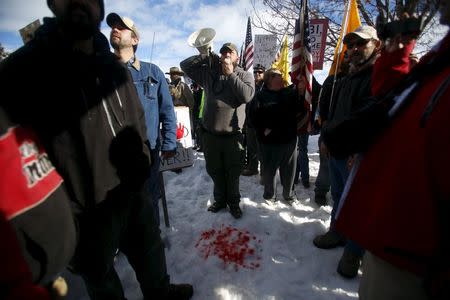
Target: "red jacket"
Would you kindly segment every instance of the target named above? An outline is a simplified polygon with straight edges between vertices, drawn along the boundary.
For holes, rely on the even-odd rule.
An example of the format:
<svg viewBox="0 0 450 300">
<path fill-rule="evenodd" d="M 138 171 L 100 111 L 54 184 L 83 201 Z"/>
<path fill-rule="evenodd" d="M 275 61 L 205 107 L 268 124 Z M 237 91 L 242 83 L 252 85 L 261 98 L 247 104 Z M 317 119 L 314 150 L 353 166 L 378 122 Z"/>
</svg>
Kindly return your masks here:
<svg viewBox="0 0 450 300">
<path fill-rule="evenodd" d="M 440 57 L 442 62 L 425 74 L 418 76 L 420 85 L 413 93 L 408 96 L 404 106 L 393 118 L 390 125 L 364 155 L 360 165 L 338 217 L 337 224 L 338 230 L 377 256 L 400 268 L 408 270 L 422 276 L 429 276 L 433 264 L 442 258 L 442 245 L 449 245 L 449 220 L 448 211 L 443 212 L 441 207 L 450 207 L 450 87 L 444 84 L 450 75 L 450 68 L 448 56 L 450 49 L 450 35 L 446 35 L 438 50 L 432 52 L 423 60 L 423 64 Z M 375 66 L 373 74 L 373 94 L 380 94 L 393 87 L 393 82 L 399 82 L 409 70 L 407 56 L 412 47 L 390 55 L 385 52 Z M 444 88 L 431 112 L 424 119 L 424 113 L 436 91 L 443 86 Z M 402 55 L 403 64 L 389 66 L 395 56 Z M 442 273 L 449 279 L 449 265 L 443 265 Z M 445 260 L 449 261 L 450 253 L 447 251 Z M 425 121 L 423 127 L 420 120 Z"/>
</svg>

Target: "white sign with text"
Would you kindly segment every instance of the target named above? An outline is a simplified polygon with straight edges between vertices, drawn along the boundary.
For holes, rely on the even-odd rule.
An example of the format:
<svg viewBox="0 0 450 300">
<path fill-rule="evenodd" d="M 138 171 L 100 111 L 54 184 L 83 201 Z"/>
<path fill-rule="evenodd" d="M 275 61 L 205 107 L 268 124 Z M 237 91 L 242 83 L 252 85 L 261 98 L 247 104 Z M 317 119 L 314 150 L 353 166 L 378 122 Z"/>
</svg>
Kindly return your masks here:
<svg viewBox="0 0 450 300">
<path fill-rule="evenodd" d="M 263 65 L 267 69 L 269 69 L 274 61 L 278 50 L 277 41 L 277 35 L 255 35 L 255 39 L 254 46 L 255 47 L 253 65 L 259 64 Z"/>
</svg>

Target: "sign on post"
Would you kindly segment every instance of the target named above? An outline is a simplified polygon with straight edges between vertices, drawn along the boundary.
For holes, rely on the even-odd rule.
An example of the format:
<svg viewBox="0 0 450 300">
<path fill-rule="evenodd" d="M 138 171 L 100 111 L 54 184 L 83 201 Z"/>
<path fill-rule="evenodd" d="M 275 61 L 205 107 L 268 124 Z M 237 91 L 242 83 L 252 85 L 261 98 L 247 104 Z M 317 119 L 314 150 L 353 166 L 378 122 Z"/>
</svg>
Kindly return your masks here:
<svg viewBox="0 0 450 300">
<path fill-rule="evenodd" d="M 34 34 L 36 30 L 41 26 L 39 18 L 31 23 L 19 30 L 19 32 L 21 36 L 24 43 L 25 44 L 34 38 Z"/>
<path fill-rule="evenodd" d="M 194 162 L 194 157 L 192 148 L 193 144 L 191 133 L 191 125 L 189 108 L 184 106 L 174 107 L 176 117 L 177 131 L 176 129 L 177 147 L 175 156 L 167 159 L 161 159 L 159 177 L 163 210 L 164 216 L 165 226 L 170 227 L 169 217 L 165 192 L 165 187 L 163 171 L 180 169 L 185 167 L 192 166 Z"/>
<path fill-rule="evenodd" d="M 177 143 L 177 153 L 173 157 L 166 159 L 161 159 L 160 172 L 188 167 L 193 165 L 194 159 L 192 148 L 185 148 L 179 143 Z"/>
<path fill-rule="evenodd" d="M 254 60 L 253 58 L 254 65 L 259 64 L 263 65 L 267 69 L 269 69 L 276 57 L 277 51 L 277 39 L 276 35 L 255 35 L 255 40 L 254 45 L 255 49 L 254 54 Z"/>
<path fill-rule="evenodd" d="M 311 49 L 313 60 L 313 66 L 314 70 L 323 70 L 324 55 L 326 43 L 327 34 L 328 26 L 328 19 L 310 19 L 310 35 Z"/>
</svg>

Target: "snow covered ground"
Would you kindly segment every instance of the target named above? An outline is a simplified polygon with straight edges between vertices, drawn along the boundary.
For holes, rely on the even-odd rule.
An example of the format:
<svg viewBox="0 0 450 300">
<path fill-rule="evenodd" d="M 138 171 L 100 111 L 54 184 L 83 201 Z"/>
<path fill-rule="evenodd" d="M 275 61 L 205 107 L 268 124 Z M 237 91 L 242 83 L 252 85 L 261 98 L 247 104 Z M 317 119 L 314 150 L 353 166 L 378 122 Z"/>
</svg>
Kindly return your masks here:
<svg viewBox="0 0 450 300">
<path fill-rule="evenodd" d="M 171 227 L 166 229 L 162 218 L 161 223 L 162 236 L 166 243 L 167 267 L 173 283 L 184 282 L 194 284 L 194 300 L 245 300 L 249 299 L 288 300 L 294 299 L 307 300 L 343 300 L 356 299 L 359 279 L 347 280 L 336 273 L 337 264 L 343 249 L 321 250 L 314 247 L 311 240 L 317 235 L 324 232 L 328 226 L 331 206 L 318 208 L 312 200 L 314 193 L 314 182 L 319 166 L 319 157 L 317 143 L 318 136 L 311 136 L 309 142 L 309 153 L 311 180 L 311 188 L 305 190 L 301 184 L 296 186 L 296 191 L 299 201 L 290 206 L 281 201 L 274 204 L 267 204 L 262 196 L 263 188 L 259 183 L 259 176 L 245 177 L 240 178 L 242 218 L 236 221 L 226 209 L 216 214 L 205 211 L 212 201 L 212 181 L 206 172 L 203 154 L 197 152 L 194 166 L 184 169 L 182 173 L 165 172 L 164 176 Z M 131 268 L 123 256 L 119 256 L 116 266 L 124 286 L 128 300 L 142 299 L 138 284 Z M 80 278 L 69 274 L 64 274 L 69 284 L 69 299 L 89 299 Z M 280 184 L 277 190 L 278 198 L 282 200 Z"/>
</svg>

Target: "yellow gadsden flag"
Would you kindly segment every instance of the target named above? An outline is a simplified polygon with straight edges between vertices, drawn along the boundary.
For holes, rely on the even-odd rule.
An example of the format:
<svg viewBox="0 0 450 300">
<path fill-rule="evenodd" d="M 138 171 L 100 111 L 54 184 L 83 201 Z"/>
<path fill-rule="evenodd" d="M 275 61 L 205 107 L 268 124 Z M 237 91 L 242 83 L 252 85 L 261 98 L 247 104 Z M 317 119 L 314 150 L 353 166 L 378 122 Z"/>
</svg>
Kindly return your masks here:
<svg viewBox="0 0 450 300">
<path fill-rule="evenodd" d="M 348 0 L 342 24 L 341 29 L 340 35 L 335 49 L 333 61 L 331 68 L 328 75 L 332 75 L 336 73 L 336 67 L 342 63 L 346 47 L 347 46 L 343 45 L 342 50 L 339 52 L 340 47 L 343 39 L 346 34 L 353 31 L 361 25 L 359 14 L 359 10 L 358 9 L 356 0 Z"/>
<path fill-rule="evenodd" d="M 283 39 L 282 46 L 280 52 L 280 54 L 276 61 L 272 64 L 271 68 L 276 68 L 282 72 L 282 75 L 285 87 L 289 85 L 290 83 L 289 69 L 290 70 L 289 64 L 288 53 L 289 53 L 288 49 L 288 45 L 287 36 L 285 35 Z"/>
</svg>

